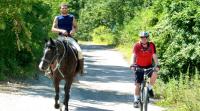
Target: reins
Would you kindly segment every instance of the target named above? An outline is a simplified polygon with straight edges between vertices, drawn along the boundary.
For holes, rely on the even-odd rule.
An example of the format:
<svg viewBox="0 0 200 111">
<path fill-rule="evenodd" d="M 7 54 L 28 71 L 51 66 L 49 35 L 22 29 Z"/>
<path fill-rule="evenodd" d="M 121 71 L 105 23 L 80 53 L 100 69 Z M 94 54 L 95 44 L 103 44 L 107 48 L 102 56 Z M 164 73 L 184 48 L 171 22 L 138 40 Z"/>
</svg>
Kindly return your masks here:
<svg viewBox="0 0 200 111">
<path fill-rule="evenodd" d="M 62 61 L 64 58 L 66 51 L 66 50 L 65 46 L 63 42 L 58 40 L 59 43 L 60 41 L 64 49 L 64 52 L 61 59 L 58 61 L 57 60 L 56 67 L 53 69 L 52 70 L 54 71 L 58 69 L 59 72 L 64 79 L 64 75 L 60 69 L 60 66 L 62 65 L 60 65 Z M 68 53 L 68 50 L 67 51 Z M 58 51 L 57 52 L 58 54 Z"/>
<path fill-rule="evenodd" d="M 68 47 L 71 49 L 76 60 L 77 60 L 76 54 L 75 53 L 72 48 L 72 47 L 69 46 L 69 44 L 68 40 L 65 39 L 64 41 L 66 41 L 66 46 L 63 41 L 59 40 L 57 40 L 57 43 L 62 45 L 62 46 L 64 49 L 64 51 L 62 55 L 61 59 L 58 60 L 59 54 L 60 56 L 59 52 L 58 45 L 54 46 L 56 47 L 56 53 L 52 60 L 50 61 L 51 60 L 47 60 L 43 58 L 41 59 L 44 61 L 45 61 L 50 64 L 46 71 L 44 72 L 48 72 L 50 69 L 51 73 L 53 70 L 53 72 L 57 70 L 58 70 L 58 71 L 63 78 L 64 78 L 64 75 L 60 68 L 61 68 L 61 63 L 63 60 L 66 54 L 68 54 Z M 52 69 L 51 65 L 54 59 L 55 60 L 56 59 L 56 66 L 55 64 L 56 67 Z"/>
</svg>

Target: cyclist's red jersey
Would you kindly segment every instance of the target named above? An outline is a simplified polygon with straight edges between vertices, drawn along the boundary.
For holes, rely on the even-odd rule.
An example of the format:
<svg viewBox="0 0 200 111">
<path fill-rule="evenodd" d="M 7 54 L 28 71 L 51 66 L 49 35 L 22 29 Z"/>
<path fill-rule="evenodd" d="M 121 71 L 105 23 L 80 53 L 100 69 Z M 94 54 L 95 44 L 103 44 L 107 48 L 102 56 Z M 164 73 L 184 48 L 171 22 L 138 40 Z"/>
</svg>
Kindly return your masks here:
<svg viewBox="0 0 200 111">
<path fill-rule="evenodd" d="M 152 64 L 153 54 L 157 53 L 156 52 L 155 44 L 152 42 L 148 42 L 148 48 L 145 49 L 140 42 L 139 42 L 135 44 L 133 48 L 133 52 L 136 56 L 136 64 L 143 67 L 147 66 L 151 66 Z"/>
</svg>

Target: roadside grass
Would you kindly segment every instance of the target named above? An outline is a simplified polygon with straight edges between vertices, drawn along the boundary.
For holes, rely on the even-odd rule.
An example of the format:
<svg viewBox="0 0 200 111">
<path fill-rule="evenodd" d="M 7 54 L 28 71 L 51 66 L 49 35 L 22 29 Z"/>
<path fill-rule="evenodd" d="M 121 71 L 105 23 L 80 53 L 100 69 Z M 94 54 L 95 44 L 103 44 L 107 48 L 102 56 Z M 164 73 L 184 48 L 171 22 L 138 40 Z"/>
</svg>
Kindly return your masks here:
<svg viewBox="0 0 200 111">
<path fill-rule="evenodd" d="M 121 51 L 124 57 L 128 62 L 129 64 L 130 62 L 131 57 L 132 49 L 131 51 L 132 45 L 128 45 L 124 46 L 123 45 L 119 45 L 119 46 L 115 48 L 120 51 L 120 53 Z"/>
<path fill-rule="evenodd" d="M 200 77 L 198 71 L 197 71 L 194 77 L 189 77 L 188 74 L 183 75 L 183 73 L 179 79 L 175 79 L 175 78 L 172 79 L 167 83 L 166 84 L 161 81 L 158 81 L 155 87 L 155 92 L 163 99 L 155 104 L 157 104 L 157 105 L 170 107 L 168 111 L 200 111 L 200 90 Z"/>
<path fill-rule="evenodd" d="M 14 66 L 12 66 L 12 70 L 8 70 L 2 71 L 1 75 L 0 76 L 0 82 L 6 82 L 8 81 L 13 82 L 22 81 L 28 79 L 36 79 L 36 76 L 38 75 L 38 71 L 37 66 L 38 65 L 32 64 L 28 67 L 26 67 L 24 66 L 23 68 L 15 64 L 11 64 Z"/>
</svg>

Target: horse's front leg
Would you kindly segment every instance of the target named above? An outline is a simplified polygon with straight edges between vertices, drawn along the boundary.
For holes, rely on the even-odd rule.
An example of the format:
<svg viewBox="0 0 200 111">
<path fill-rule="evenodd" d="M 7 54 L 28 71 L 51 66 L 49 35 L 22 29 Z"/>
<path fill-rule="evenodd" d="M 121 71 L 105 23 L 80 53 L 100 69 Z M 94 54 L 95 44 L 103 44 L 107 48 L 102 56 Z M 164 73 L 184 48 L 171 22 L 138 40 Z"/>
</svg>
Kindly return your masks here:
<svg viewBox="0 0 200 111">
<path fill-rule="evenodd" d="M 59 80 L 55 78 L 54 79 L 54 84 L 56 96 L 55 94 L 55 103 L 54 107 L 57 109 L 61 108 L 60 107 L 59 102 L 58 104 L 59 96 L 59 86 L 60 80 Z"/>
<path fill-rule="evenodd" d="M 71 79 L 67 81 L 64 88 L 65 92 L 64 104 L 65 106 L 65 111 L 68 111 L 68 104 L 70 96 L 70 90 L 72 83 L 73 80 Z"/>
</svg>

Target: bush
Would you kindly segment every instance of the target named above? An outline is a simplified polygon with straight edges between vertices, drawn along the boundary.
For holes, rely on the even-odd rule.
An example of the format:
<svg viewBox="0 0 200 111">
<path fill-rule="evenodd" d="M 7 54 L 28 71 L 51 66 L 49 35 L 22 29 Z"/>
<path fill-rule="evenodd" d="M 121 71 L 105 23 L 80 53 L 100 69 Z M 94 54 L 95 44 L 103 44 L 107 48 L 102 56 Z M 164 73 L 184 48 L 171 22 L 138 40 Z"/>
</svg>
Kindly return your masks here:
<svg viewBox="0 0 200 111">
<path fill-rule="evenodd" d="M 94 29 L 91 35 L 93 39 L 93 41 L 97 43 L 101 43 L 111 45 L 116 44 L 116 41 L 113 34 L 112 34 L 111 30 L 104 26 L 99 26 L 99 27 Z"/>
<path fill-rule="evenodd" d="M 21 49 L 23 50 L 18 51 L 16 56 L 17 62 L 19 66 L 24 67 L 29 66 L 31 62 L 32 63 L 33 62 L 33 58 L 31 52 L 26 49 Z"/>
<path fill-rule="evenodd" d="M 195 70 L 194 67 L 197 67 L 199 71 L 200 69 L 200 54 L 198 50 L 200 49 L 199 40 L 200 40 L 199 35 L 200 35 L 198 26 L 199 20 L 194 18 L 199 17 L 199 10 L 197 5 L 195 1 L 183 1 L 175 2 L 171 1 L 171 3 L 163 5 L 163 12 L 161 12 L 165 15 L 162 17 L 154 28 L 155 37 L 154 41 L 156 42 L 158 49 L 158 54 L 162 64 L 161 77 L 163 80 L 167 81 L 168 77 L 180 77 L 179 72 L 186 73 L 186 72 L 189 67 L 189 70 L 190 74 L 194 74 Z M 164 1 L 160 3 L 163 4 L 165 3 Z"/>
<path fill-rule="evenodd" d="M 0 34 L 1 38 L 0 49 L 0 58 L 4 58 L 0 60 L 0 78 L 1 80 L 6 79 L 15 79 L 19 78 L 32 76 L 31 73 L 34 70 L 36 70 L 33 64 L 36 64 L 36 60 L 39 59 L 38 56 L 42 50 L 40 43 L 43 38 L 47 37 L 48 33 L 49 23 L 50 22 L 49 17 L 51 13 L 50 7 L 49 4 L 45 3 L 40 0 L 32 0 L 26 1 L 28 0 L 24 0 L 20 1 L 9 1 L 1 2 L 0 5 L 0 9 L 2 10 L 0 14 L 1 17 L 0 22 L 3 25 L 0 25 Z M 12 4 L 14 5 L 9 5 Z"/>
</svg>

